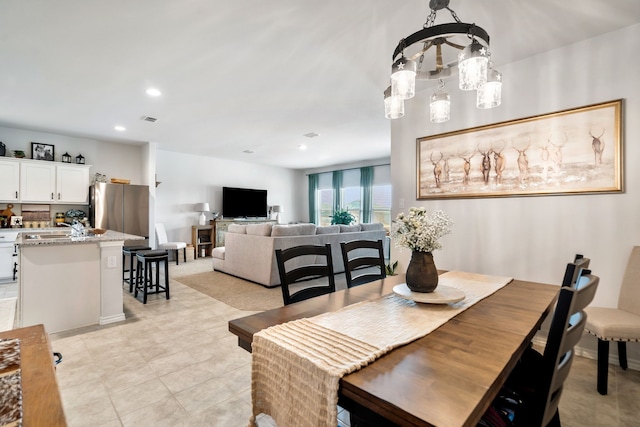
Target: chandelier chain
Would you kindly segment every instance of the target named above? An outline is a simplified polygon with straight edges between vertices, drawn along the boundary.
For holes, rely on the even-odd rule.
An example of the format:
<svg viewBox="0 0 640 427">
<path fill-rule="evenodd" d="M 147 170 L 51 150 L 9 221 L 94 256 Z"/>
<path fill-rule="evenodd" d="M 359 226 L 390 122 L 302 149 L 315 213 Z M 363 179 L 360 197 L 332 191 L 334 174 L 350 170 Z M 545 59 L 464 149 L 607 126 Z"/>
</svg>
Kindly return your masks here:
<svg viewBox="0 0 640 427">
<path fill-rule="evenodd" d="M 454 19 L 457 23 L 461 23 L 461 21 L 454 10 L 451 9 L 447 6 L 446 8 L 451 14 Z"/>
<path fill-rule="evenodd" d="M 437 12 L 436 10 L 432 9 L 431 12 L 427 18 L 427 20 L 423 26 L 423 28 L 427 28 L 431 27 L 434 24 Z"/>
</svg>

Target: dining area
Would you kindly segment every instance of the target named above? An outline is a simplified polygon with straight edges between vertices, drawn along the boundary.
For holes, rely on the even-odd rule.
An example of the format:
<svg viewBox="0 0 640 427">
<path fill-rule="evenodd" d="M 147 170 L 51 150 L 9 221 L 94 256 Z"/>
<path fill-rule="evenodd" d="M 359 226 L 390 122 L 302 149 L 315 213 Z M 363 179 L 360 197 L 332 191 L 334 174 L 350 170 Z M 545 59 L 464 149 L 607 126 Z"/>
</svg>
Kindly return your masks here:
<svg viewBox="0 0 640 427">
<path fill-rule="evenodd" d="M 487 276 L 448 271 L 440 276 L 448 284 L 460 283 L 460 277 L 469 279 L 461 287 L 471 294 L 474 287 L 491 282 L 487 290 L 456 307 L 411 302 L 396 296 L 392 289 L 406 280 L 405 274 L 393 276 L 230 321 L 228 330 L 238 337 L 238 345 L 248 351 L 256 351 L 256 344 L 266 329 L 299 321 L 320 321 L 330 329 L 345 321 L 354 307 L 365 313 L 373 308 L 375 315 L 359 322 L 358 329 L 382 340 L 372 345 L 374 356 L 354 369 L 352 365 L 338 380 L 337 403 L 352 414 L 352 420 L 367 425 L 466 426 L 477 425 L 544 321 L 553 308 L 558 296 L 559 286 L 507 278 L 495 281 Z M 384 336 L 392 328 L 385 328 L 385 321 L 398 316 L 390 315 L 387 319 L 376 317 L 387 310 L 383 307 L 375 312 L 375 304 L 386 300 L 400 300 L 399 305 L 425 312 L 414 322 L 422 332 L 403 334 L 390 345 Z M 304 425 L 297 417 L 282 416 L 279 411 L 294 413 L 301 406 L 284 408 L 266 406 L 280 417 L 276 425 Z M 438 312 L 439 326 L 428 326 L 424 330 L 425 319 L 434 318 L 433 311 Z M 292 355 L 285 350 L 280 357 L 286 360 Z M 306 382 L 306 387 L 313 390 L 318 385 Z M 291 384 L 286 382 L 281 389 L 291 389 Z M 283 378 L 291 377 L 285 367 Z M 257 370 L 254 353 L 253 374 Z M 332 412 L 330 401 L 325 408 Z M 334 413 L 328 412 L 326 416 L 331 418 Z M 446 281 L 447 276 L 452 276 L 451 282 Z M 452 312 L 441 317 L 443 311 Z M 266 352 L 267 359 L 274 353 Z M 355 335 L 349 331 L 343 335 Z M 279 403 L 284 400 L 276 396 Z"/>
</svg>

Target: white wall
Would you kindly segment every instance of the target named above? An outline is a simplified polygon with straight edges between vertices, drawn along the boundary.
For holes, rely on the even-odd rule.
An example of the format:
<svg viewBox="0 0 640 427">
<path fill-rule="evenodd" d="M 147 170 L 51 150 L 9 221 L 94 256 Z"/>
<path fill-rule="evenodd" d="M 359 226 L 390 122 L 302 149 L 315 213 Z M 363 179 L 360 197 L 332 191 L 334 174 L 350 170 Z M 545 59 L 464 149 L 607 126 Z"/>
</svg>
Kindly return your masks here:
<svg viewBox="0 0 640 427">
<path fill-rule="evenodd" d="M 474 109 L 473 96 L 453 88 L 449 90 L 452 97 L 452 121 L 439 125 L 428 122 L 428 96 L 433 89 L 423 91 L 405 104 L 406 117 L 392 121 L 392 156 L 391 169 L 394 192 L 393 215 L 412 206 L 424 206 L 430 209 L 442 209 L 455 220 L 454 232 L 443 240 L 444 248 L 434 254 L 437 267 L 516 277 L 522 279 L 559 284 L 566 264 L 578 252 L 592 259 L 591 268 L 601 279 L 593 305 L 616 306 L 621 278 L 632 246 L 640 244 L 640 169 L 635 165 L 640 156 L 640 123 L 637 119 L 640 115 L 640 58 L 630 53 L 640 50 L 640 24 L 625 29 L 559 49 L 515 63 L 497 66 L 503 73 L 503 104 L 496 109 L 485 111 Z M 621 194 L 494 198 L 423 201 L 416 201 L 416 138 L 613 100 L 624 98 L 623 121 L 625 192 Z M 394 248 L 391 258 L 399 258 L 404 269 L 411 253 Z M 631 344 L 629 357 L 640 361 L 640 351 Z M 595 338 L 582 343 L 595 349 Z M 586 134 L 585 143 L 591 143 Z M 404 209 L 399 208 L 403 198 Z"/>
<path fill-rule="evenodd" d="M 195 203 L 208 202 L 212 211 L 222 212 L 222 186 L 262 189 L 266 189 L 268 193 L 267 200 L 268 205 L 280 205 L 285 210 L 281 214 L 281 223 L 304 220 L 307 216 L 307 204 L 303 186 L 305 182 L 303 172 L 287 169 L 260 165 L 158 150 L 156 162 L 157 180 L 163 182 L 156 189 L 156 221 L 164 223 L 169 240 L 191 242 L 191 226 L 197 224 L 199 213 L 194 211 Z"/>
<path fill-rule="evenodd" d="M 108 179 L 115 178 L 130 179 L 132 184 L 148 185 L 141 166 L 145 164 L 143 156 L 143 146 L 113 143 L 86 138 L 72 137 L 72 136 L 7 127 L 0 127 L 0 141 L 7 146 L 7 156 L 11 156 L 14 150 L 21 150 L 25 152 L 27 158 L 31 158 L 31 142 L 36 142 L 55 145 L 55 161 L 59 162 L 66 151 L 72 156 L 72 162 L 75 163 L 75 157 L 81 153 L 85 158 L 85 164 L 92 165 L 90 172 L 92 176 L 98 172 L 107 175 Z"/>
</svg>

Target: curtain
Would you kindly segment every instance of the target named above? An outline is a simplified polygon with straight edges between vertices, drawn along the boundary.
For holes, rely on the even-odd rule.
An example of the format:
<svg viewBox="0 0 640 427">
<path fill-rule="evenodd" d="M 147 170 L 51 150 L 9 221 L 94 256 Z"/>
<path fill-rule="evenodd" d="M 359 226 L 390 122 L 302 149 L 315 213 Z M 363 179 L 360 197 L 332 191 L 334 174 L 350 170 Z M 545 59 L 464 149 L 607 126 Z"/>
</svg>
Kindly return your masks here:
<svg viewBox="0 0 640 427">
<path fill-rule="evenodd" d="M 360 168 L 360 185 L 362 189 L 362 218 L 361 223 L 367 223 L 371 222 L 373 210 L 372 201 L 372 191 L 374 176 L 374 168 L 370 166 Z"/>
<path fill-rule="evenodd" d="M 333 196 L 333 212 L 340 210 L 342 206 L 342 196 L 341 192 L 342 184 L 342 176 L 343 170 L 338 170 L 333 172 L 332 176 Z"/>
<path fill-rule="evenodd" d="M 309 174 L 308 190 L 309 212 L 309 222 L 313 224 L 319 224 L 317 214 L 316 202 L 319 178 L 318 174 Z"/>
</svg>

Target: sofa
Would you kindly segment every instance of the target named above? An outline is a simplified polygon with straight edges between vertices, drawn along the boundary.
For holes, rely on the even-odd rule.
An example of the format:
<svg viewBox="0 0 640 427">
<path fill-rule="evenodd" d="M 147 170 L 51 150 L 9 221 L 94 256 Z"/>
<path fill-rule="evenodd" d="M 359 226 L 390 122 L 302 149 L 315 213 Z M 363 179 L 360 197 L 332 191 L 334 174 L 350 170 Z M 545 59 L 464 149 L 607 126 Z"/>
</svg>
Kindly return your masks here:
<svg viewBox="0 0 640 427">
<path fill-rule="evenodd" d="M 354 240 L 382 240 L 386 250 L 388 244 L 385 230 L 382 223 L 323 226 L 317 226 L 313 224 L 291 224 L 287 225 L 267 224 L 231 224 L 225 236 L 225 247 L 215 247 L 212 252 L 213 260 L 213 269 L 270 287 L 280 286 L 280 280 L 275 253 L 275 249 L 283 249 L 303 245 L 318 245 L 331 244 L 332 260 L 335 273 L 344 272 L 344 265 L 341 252 L 340 243 Z M 307 263 L 315 263 L 311 258 L 301 261 Z"/>
</svg>

